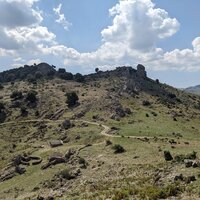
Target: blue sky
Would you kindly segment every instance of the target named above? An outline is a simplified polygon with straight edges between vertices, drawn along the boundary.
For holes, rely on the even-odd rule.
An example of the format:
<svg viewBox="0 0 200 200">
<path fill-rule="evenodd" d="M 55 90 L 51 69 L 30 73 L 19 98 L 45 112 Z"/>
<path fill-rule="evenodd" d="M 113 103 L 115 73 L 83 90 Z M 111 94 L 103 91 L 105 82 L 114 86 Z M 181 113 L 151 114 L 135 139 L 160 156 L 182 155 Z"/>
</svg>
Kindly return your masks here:
<svg viewBox="0 0 200 200">
<path fill-rule="evenodd" d="M 160 81 L 178 87 L 185 87 L 200 84 L 200 32 L 199 21 L 200 15 L 199 11 L 200 5 L 200 0 L 195 0 L 191 1 L 185 0 L 174 1 L 166 0 L 82 0 L 59 0 L 55 1 L 43 0 L 0 0 L 0 71 L 29 64 L 44 62 L 65 68 L 73 73 L 80 72 L 84 74 L 92 72 L 96 66 L 103 70 L 111 69 L 121 65 L 130 65 L 134 67 L 139 63 L 144 64 L 150 77 L 160 79 Z"/>
</svg>

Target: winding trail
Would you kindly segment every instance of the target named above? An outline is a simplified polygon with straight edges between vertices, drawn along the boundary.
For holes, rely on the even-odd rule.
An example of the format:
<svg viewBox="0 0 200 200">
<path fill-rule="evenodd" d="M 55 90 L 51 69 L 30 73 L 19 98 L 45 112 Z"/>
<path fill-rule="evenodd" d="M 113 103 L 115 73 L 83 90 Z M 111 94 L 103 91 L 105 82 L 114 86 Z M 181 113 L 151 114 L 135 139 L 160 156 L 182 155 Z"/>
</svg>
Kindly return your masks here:
<svg viewBox="0 0 200 200">
<path fill-rule="evenodd" d="M 110 127 L 104 124 L 99 123 L 97 122 L 93 122 L 85 120 L 70 120 L 73 122 L 81 122 L 89 124 L 98 126 L 103 128 L 103 130 L 99 133 L 102 135 L 107 137 L 116 138 L 122 138 L 143 139 L 153 139 L 156 137 L 150 136 L 129 136 L 121 135 L 109 134 L 109 132 L 111 129 Z M 33 123 L 41 122 L 48 123 L 61 123 L 65 120 L 58 120 L 40 119 L 36 119 L 32 120 L 28 120 L 18 121 L 14 121 L 2 123 L 1 122 L 0 127 L 2 126 L 16 124 Z M 158 137 L 156 136 L 157 139 L 164 139 L 167 137 L 162 137 L 160 136 Z"/>
</svg>

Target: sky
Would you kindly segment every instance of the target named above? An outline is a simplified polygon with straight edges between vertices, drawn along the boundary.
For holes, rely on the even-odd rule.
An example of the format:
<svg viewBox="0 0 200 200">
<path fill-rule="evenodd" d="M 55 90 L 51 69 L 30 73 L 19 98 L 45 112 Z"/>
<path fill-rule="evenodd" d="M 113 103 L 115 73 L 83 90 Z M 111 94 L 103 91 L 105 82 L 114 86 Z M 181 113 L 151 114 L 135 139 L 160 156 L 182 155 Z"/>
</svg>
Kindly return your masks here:
<svg viewBox="0 0 200 200">
<path fill-rule="evenodd" d="M 200 28 L 199 24 L 200 14 L 199 10 L 200 6 L 200 0 L 194 0 L 191 1 L 183 0 L 83 0 L 0 0 L 0 71 L 22 66 L 26 64 L 30 64 L 44 62 L 63 68 L 73 73 L 79 72 L 85 74 L 93 72 L 97 66 L 101 70 L 106 70 L 113 69 L 118 66 L 131 66 L 136 67 L 138 63 L 143 64 L 146 68 L 148 76 L 154 79 L 158 79 L 162 82 L 180 88 L 182 88 L 200 84 Z"/>
</svg>

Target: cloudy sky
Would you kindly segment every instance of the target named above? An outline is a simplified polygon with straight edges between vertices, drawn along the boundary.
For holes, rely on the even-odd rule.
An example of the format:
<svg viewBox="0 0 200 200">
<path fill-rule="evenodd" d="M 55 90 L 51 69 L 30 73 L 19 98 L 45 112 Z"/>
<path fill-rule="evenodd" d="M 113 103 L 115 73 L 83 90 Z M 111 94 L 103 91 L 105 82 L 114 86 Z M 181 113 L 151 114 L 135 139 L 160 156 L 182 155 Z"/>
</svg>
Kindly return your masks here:
<svg viewBox="0 0 200 200">
<path fill-rule="evenodd" d="M 199 22 L 200 14 L 199 10 L 200 4 L 199 0 L 131 0 L 0 0 L 0 71 L 29 64 L 44 62 L 65 68 L 73 73 L 80 72 L 86 74 L 94 71 L 95 66 L 103 70 L 114 68 L 123 65 L 130 65 L 134 67 L 139 63 L 146 66 L 149 76 L 153 78 L 158 78 L 163 82 L 170 84 L 177 87 L 185 87 L 200 84 L 200 29 Z"/>
</svg>

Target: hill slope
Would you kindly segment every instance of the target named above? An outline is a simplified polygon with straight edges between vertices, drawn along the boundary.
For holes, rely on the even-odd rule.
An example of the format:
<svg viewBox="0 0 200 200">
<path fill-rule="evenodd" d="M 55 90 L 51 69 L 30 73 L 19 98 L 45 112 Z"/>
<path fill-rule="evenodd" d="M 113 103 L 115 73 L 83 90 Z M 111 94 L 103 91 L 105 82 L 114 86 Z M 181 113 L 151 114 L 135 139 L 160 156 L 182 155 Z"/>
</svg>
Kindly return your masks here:
<svg viewBox="0 0 200 200">
<path fill-rule="evenodd" d="M 199 163 L 198 158 L 200 150 L 200 126 L 199 122 L 200 116 L 200 96 L 189 94 L 153 80 L 147 77 L 145 69 L 142 65 L 138 65 L 137 70 L 130 67 L 120 67 L 115 70 L 87 75 L 78 79 L 74 76 L 69 80 L 64 80 L 62 76 L 54 76 L 50 77 L 42 76 L 31 82 L 26 79 L 2 83 L 1 94 L 0 117 L 1 121 L 0 128 L 0 199 L 113 199 L 152 199 L 171 198 L 188 199 L 193 193 L 193 198 L 199 199 Z M 67 96 L 72 90 L 78 95 L 79 101 L 75 106 L 68 108 L 66 102 Z M 169 151 L 174 159 L 167 162 L 168 158 L 165 151 Z M 196 167 L 190 167 L 183 161 L 187 158 L 192 166 L 196 162 Z"/>
<path fill-rule="evenodd" d="M 186 88 L 184 91 L 195 94 L 200 95 L 200 85 L 197 85 L 197 86 Z"/>
</svg>

